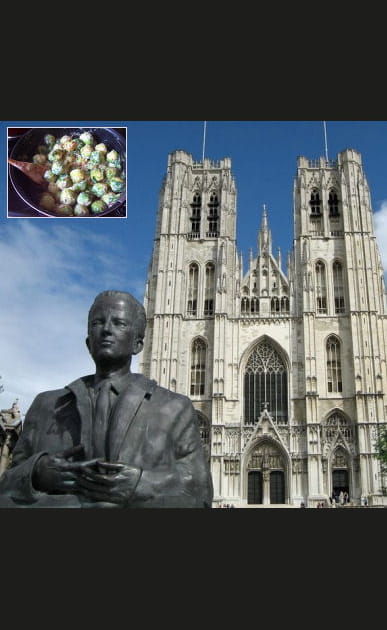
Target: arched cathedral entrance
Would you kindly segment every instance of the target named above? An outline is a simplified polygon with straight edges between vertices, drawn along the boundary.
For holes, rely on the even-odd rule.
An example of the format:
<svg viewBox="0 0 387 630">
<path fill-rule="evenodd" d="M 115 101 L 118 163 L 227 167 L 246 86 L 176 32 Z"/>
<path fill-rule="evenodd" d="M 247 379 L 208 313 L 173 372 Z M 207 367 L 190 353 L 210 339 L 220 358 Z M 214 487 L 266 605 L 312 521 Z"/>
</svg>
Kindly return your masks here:
<svg viewBox="0 0 387 630">
<path fill-rule="evenodd" d="M 253 449 L 250 455 L 247 465 L 247 504 L 282 504 L 286 502 L 286 465 L 284 457 L 277 445 L 273 441 L 265 440 L 257 444 Z"/>
<path fill-rule="evenodd" d="M 340 492 L 347 493 L 347 500 L 350 500 L 350 485 L 348 459 L 347 454 L 342 447 L 338 447 L 334 452 L 332 459 L 332 496 L 334 496 L 336 501 L 338 501 L 340 496 Z"/>
</svg>

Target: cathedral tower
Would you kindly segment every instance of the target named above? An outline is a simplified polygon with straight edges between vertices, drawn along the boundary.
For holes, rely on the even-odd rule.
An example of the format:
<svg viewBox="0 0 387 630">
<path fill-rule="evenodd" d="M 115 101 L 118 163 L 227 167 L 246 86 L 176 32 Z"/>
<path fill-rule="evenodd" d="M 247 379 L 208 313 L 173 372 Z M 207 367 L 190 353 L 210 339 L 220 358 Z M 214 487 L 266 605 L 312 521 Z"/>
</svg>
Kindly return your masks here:
<svg viewBox="0 0 387 630">
<path fill-rule="evenodd" d="M 225 502 L 243 507 L 269 505 L 298 506 L 303 502 L 311 507 L 341 494 L 356 506 L 366 497 L 375 505 L 387 503 L 374 445 L 379 429 L 386 424 L 387 386 L 386 357 L 387 328 L 385 306 L 384 274 L 374 232 L 370 194 L 359 154 L 350 148 L 338 154 L 336 161 L 299 159 L 294 184 L 294 245 L 287 262 L 287 275 L 283 270 L 280 251 L 274 256 L 272 234 L 269 225 L 270 208 L 263 206 L 257 236 L 257 252 L 249 252 L 246 271 L 236 245 L 236 187 L 229 160 L 194 162 L 191 155 L 181 150 L 170 154 L 160 194 L 155 237 L 145 296 L 148 325 L 139 370 L 165 387 L 189 395 L 197 411 L 203 441 L 208 451 L 214 484 L 214 505 Z"/>
</svg>

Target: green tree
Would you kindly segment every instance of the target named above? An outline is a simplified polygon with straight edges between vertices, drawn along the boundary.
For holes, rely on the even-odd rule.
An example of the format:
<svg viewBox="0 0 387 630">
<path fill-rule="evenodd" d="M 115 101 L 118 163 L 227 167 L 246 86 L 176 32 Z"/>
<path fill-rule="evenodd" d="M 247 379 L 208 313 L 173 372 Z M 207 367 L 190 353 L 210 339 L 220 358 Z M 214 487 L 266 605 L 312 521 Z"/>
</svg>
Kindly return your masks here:
<svg viewBox="0 0 387 630">
<path fill-rule="evenodd" d="M 379 430 L 379 434 L 377 439 L 375 443 L 376 455 L 380 462 L 382 477 L 382 492 L 385 496 L 387 493 L 387 426 Z"/>
<path fill-rule="evenodd" d="M 379 430 L 379 435 L 375 443 L 376 457 L 380 460 L 381 464 L 381 469 L 383 473 L 387 473 L 387 426 Z"/>
</svg>

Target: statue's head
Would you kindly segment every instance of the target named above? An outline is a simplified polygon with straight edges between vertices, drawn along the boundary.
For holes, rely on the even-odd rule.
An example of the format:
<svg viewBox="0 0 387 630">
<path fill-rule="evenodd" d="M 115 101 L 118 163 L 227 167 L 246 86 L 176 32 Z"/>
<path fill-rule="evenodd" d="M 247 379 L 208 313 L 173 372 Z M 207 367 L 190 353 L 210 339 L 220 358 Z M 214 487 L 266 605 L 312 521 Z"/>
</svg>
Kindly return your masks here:
<svg viewBox="0 0 387 630">
<path fill-rule="evenodd" d="M 121 291 L 109 290 L 97 295 L 89 311 L 88 322 L 88 336 L 85 342 L 96 364 L 107 363 L 120 365 L 129 360 L 132 355 L 142 351 L 146 325 L 146 314 L 143 305 L 129 293 Z"/>
</svg>

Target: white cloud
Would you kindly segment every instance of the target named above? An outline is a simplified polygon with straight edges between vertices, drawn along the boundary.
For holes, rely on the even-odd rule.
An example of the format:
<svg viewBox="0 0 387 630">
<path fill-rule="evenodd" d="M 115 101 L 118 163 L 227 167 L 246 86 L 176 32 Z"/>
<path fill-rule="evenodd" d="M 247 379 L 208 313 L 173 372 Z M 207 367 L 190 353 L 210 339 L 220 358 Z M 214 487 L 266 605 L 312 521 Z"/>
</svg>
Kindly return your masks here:
<svg viewBox="0 0 387 630">
<path fill-rule="evenodd" d="M 1 307 L 0 312 L 0 376 L 4 390 L 0 397 L 0 409 L 10 408 L 17 397 L 22 414 L 26 412 L 36 394 L 45 390 L 59 388 L 84 374 L 93 373 L 94 367 L 85 344 L 88 310 L 96 294 L 104 289 L 121 288 L 135 293 L 141 282 L 139 278 L 127 279 L 134 266 L 130 264 L 126 248 L 120 246 L 108 236 L 108 229 L 100 233 L 93 230 L 79 230 L 63 223 L 54 221 L 43 225 L 33 221 L 18 220 L 8 222 L 2 229 L 0 235 L 0 258 L 2 265 L 0 280 Z"/>
</svg>

